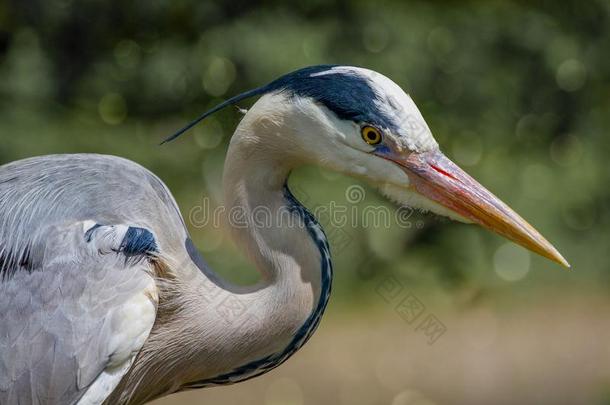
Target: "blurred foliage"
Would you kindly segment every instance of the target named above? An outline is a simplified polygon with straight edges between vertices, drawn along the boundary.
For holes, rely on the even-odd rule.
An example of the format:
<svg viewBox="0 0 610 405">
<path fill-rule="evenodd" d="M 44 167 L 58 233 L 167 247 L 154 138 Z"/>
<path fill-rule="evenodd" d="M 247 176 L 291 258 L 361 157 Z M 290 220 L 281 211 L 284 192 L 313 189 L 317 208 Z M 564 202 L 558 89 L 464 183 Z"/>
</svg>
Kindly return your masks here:
<svg viewBox="0 0 610 405">
<path fill-rule="evenodd" d="M 410 285 L 435 289 L 440 296 L 459 296 L 467 302 L 501 290 L 513 295 L 521 287 L 590 286 L 609 287 L 610 198 L 608 157 L 610 152 L 610 3 L 601 1 L 579 2 L 480 2 L 324 1 L 282 2 L 154 0 L 136 1 L 8 0 L 0 3 L 0 163 L 38 154 L 81 152 L 109 153 L 133 159 L 157 173 L 172 188 L 185 216 L 207 196 L 219 205 L 220 176 L 226 147 L 240 114 L 234 109 L 226 109 L 177 142 L 158 148 L 158 141 L 221 99 L 267 82 L 284 73 L 306 65 L 333 63 L 356 65 L 374 69 L 393 79 L 413 96 L 444 151 L 530 221 L 559 248 L 576 270 L 570 274 L 477 228 L 416 214 L 411 228 L 346 227 L 338 231 L 326 223 L 335 257 L 338 296 L 349 299 L 372 296 L 377 275 L 391 273 Z M 190 225 L 195 241 L 212 266 L 228 277 L 241 282 L 253 281 L 255 274 L 221 230 Z M 353 180 L 311 167 L 297 171 L 291 183 L 310 208 L 330 202 L 346 203 L 345 190 Z M 390 205 L 368 187 L 366 199 L 359 205 Z"/>
</svg>

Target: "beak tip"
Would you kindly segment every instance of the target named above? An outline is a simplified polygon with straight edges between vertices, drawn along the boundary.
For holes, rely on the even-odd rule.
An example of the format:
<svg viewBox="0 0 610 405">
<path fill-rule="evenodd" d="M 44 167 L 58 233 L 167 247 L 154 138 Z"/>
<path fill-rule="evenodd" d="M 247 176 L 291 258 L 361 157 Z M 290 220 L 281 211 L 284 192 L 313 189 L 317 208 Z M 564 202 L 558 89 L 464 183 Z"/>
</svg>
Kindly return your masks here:
<svg viewBox="0 0 610 405">
<path fill-rule="evenodd" d="M 559 264 L 569 270 L 571 270 L 571 266 L 569 262 L 554 248 L 552 248 L 552 250 L 548 253 L 550 253 L 547 257 L 553 261 Z"/>
<path fill-rule="evenodd" d="M 572 268 L 569 262 L 568 263 L 566 259 L 561 256 L 560 255 L 560 259 L 559 264 L 560 264 L 566 268 L 566 269 L 571 270 Z"/>
<path fill-rule="evenodd" d="M 568 269 L 572 268 L 565 258 L 537 231 L 521 217 L 489 191 L 478 183 L 441 153 L 438 149 L 420 153 L 412 153 L 395 157 L 394 161 L 403 167 L 417 192 L 425 197 L 446 208 L 453 213 L 452 218 L 461 217 L 468 222 L 474 222 Z"/>
</svg>

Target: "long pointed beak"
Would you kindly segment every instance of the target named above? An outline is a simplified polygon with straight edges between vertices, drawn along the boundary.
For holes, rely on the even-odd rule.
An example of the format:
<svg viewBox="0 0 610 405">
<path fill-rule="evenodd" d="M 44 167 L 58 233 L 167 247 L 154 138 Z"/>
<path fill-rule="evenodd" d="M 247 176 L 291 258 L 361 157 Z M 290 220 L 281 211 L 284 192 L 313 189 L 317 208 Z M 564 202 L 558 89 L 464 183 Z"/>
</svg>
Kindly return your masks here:
<svg viewBox="0 0 610 405">
<path fill-rule="evenodd" d="M 462 217 L 501 235 L 528 249 L 569 268 L 569 264 L 555 248 L 537 231 L 514 211 L 445 156 L 438 150 L 427 152 L 395 155 L 389 158 L 404 168 L 417 192 L 449 209 Z"/>
</svg>

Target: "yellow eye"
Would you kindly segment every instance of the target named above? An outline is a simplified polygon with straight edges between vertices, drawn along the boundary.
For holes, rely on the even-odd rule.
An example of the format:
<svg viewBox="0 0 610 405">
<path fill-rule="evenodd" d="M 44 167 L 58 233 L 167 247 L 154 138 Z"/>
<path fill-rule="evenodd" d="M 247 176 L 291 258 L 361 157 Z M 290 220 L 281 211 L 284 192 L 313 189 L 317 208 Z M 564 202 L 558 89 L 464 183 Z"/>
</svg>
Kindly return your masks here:
<svg viewBox="0 0 610 405">
<path fill-rule="evenodd" d="M 381 133 L 377 128 L 370 126 L 364 126 L 361 130 L 361 134 L 363 139 L 367 144 L 372 145 L 376 145 L 380 143 L 382 139 L 382 137 Z"/>
</svg>

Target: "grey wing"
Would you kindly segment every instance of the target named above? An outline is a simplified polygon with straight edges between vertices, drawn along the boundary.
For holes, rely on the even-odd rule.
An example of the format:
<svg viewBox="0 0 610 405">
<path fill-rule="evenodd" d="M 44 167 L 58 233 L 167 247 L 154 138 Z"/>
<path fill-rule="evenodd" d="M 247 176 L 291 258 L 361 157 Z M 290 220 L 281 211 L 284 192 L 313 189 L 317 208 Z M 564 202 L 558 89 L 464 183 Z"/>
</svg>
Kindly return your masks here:
<svg viewBox="0 0 610 405">
<path fill-rule="evenodd" d="M 124 225 L 102 226 L 90 221 L 81 221 L 47 228 L 44 232 L 44 246 L 37 246 L 42 253 L 41 267 L 15 273 L 11 278 L 0 283 L 0 403 L 4 405 L 21 404 L 49 404 L 100 403 L 112 392 L 146 340 L 156 317 L 157 292 L 153 271 L 156 247 L 153 235 L 147 230 Z"/>
</svg>

